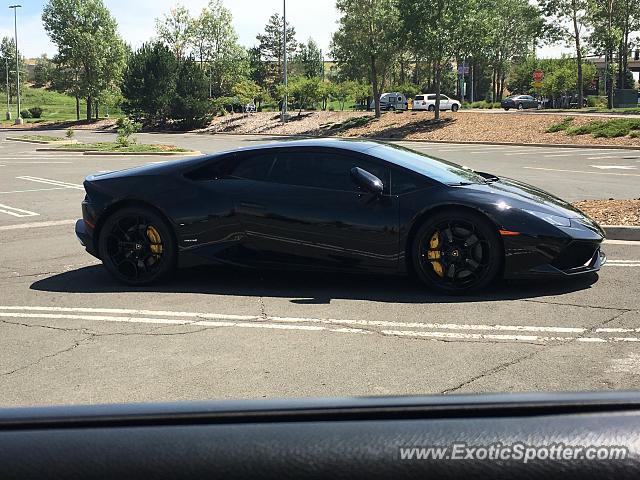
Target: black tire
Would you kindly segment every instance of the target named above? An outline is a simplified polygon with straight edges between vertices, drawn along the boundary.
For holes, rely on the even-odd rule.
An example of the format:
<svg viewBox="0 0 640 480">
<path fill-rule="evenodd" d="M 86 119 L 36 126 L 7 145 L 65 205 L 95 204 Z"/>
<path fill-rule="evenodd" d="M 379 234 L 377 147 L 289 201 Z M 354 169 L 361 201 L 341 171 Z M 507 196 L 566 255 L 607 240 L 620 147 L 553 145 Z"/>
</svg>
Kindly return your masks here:
<svg viewBox="0 0 640 480">
<path fill-rule="evenodd" d="M 429 105 L 428 107 L 428 111 L 432 112 L 435 111 L 435 106 L 433 105 Z"/>
<path fill-rule="evenodd" d="M 504 107 L 505 112 L 506 111 L 509 111 L 510 108 L 508 107 Z"/>
<path fill-rule="evenodd" d="M 99 253 L 104 265 L 111 275 L 119 281 L 129 285 L 147 285 L 161 280 L 176 269 L 177 245 L 171 228 L 164 219 L 152 209 L 141 206 L 134 206 L 120 209 L 111 214 L 105 221 L 100 230 L 99 239 Z"/>
<path fill-rule="evenodd" d="M 429 287 L 440 292 L 450 294 L 461 294 L 479 290 L 491 283 L 501 271 L 504 259 L 504 252 L 496 227 L 480 214 L 458 209 L 451 209 L 437 213 L 425 221 L 418 229 L 411 246 L 411 258 L 414 270 L 422 282 Z M 433 243 L 437 235 L 437 243 Z"/>
<path fill-rule="evenodd" d="M 519 110 L 523 110 L 524 109 L 524 105 L 521 103 L 520 102 L 517 106 L 518 111 Z"/>
<path fill-rule="evenodd" d="M 457 112 L 459 108 L 460 107 L 456 104 L 453 104 L 451 108 L 452 113 L 453 112 Z"/>
</svg>

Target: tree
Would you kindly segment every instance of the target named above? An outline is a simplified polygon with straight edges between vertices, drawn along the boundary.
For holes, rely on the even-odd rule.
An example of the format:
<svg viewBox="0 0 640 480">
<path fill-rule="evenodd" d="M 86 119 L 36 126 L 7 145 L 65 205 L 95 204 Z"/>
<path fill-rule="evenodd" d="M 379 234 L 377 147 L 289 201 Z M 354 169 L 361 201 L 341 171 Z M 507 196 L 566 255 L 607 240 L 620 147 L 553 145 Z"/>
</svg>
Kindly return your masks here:
<svg viewBox="0 0 640 480">
<path fill-rule="evenodd" d="M 177 59 L 169 48 L 160 42 L 152 44 L 145 44 L 130 56 L 123 80 L 122 91 L 124 99 L 122 106 L 123 111 L 137 121 L 150 125 L 158 123 L 165 124 L 171 113 L 171 105 L 176 93 Z"/>
<path fill-rule="evenodd" d="M 406 16 L 406 12 L 400 15 L 401 10 L 397 9 L 394 0 L 337 0 L 336 5 L 340 15 L 338 31 L 334 33 L 332 41 L 333 56 L 340 66 L 347 66 L 354 71 L 365 71 L 372 89 L 375 107 L 375 114 L 378 119 L 381 115 L 380 104 L 380 97 L 383 92 L 389 69 L 396 57 L 397 45 L 399 37 L 399 24 L 402 17 Z"/>
<path fill-rule="evenodd" d="M 232 94 L 237 97 L 242 104 L 255 103 L 256 99 L 262 95 L 262 88 L 258 84 L 253 81 L 249 79 L 243 79 L 235 84 L 232 90 Z"/>
<path fill-rule="evenodd" d="M 323 77 L 323 60 L 322 53 L 313 39 L 309 38 L 307 44 L 301 44 L 294 60 L 302 74 L 308 78 L 319 77 Z"/>
<path fill-rule="evenodd" d="M 351 83 L 353 82 L 346 81 L 344 82 L 340 82 L 334 85 L 333 96 L 340 104 L 341 111 L 343 112 L 346 100 L 353 94 L 352 90 L 353 90 Z"/>
<path fill-rule="evenodd" d="M 465 32 L 473 30 L 473 17 L 472 13 L 478 6 L 476 0 L 398 0 L 399 8 L 402 12 L 403 32 L 404 36 L 412 41 L 411 50 L 421 52 L 422 56 L 429 58 L 434 63 L 434 82 L 436 98 L 435 109 L 435 118 L 439 120 L 440 110 L 440 95 L 442 88 L 443 69 L 464 50 L 468 41 Z"/>
<path fill-rule="evenodd" d="M 51 59 L 49 59 L 47 55 L 43 53 L 36 61 L 34 68 L 34 85 L 37 87 L 43 87 L 47 85 L 51 81 L 54 68 L 54 65 Z"/>
<path fill-rule="evenodd" d="M 582 33 L 586 29 L 587 17 L 588 0 L 540 0 L 540 5 L 545 15 L 556 18 L 559 22 L 558 26 L 560 33 L 564 39 L 573 43 L 576 55 L 577 81 L 578 86 L 583 85 L 583 56 Z M 578 105 L 583 106 L 584 90 L 578 87 Z"/>
<path fill-rule="evenodd" d="M 283 56 L 284 52 L 283 23 L 283 18 L 277 13 L 270 17 L 269 22 L 266 24 L 264 33 L 257 35 L 258 44 L 259 59 L 264 65 L 266 72 L 265 80 L 266 86 L 272 89 L 283 77 Z M 295 28 L 291 26 L 287 21 L 286 34 L 286 51 L 288 56 L 293 56 L 298 47 L 295 37 Z"/>
<path fill-rule="evenodd" d="M 9 71 L 9 93 L 11 103 L 16 96 L 16 56 L 15 43 L 14 39 L 4 36 L 0 44 L 0 83 L 2 86 L 2 91 L 6 94 L 6 83 L 7 67 Z M 20 72 L 20 79 L 21 87 L 26 82 L 27 76 L 26 66 L 23 58 L 18 51 L 18 60 Z"/>
<path fill-rule="evenodd" d="M 159 39 L 172 50 L 177 59 L 181 60 L 187 56 L 187 49 L 192 39 L 193 31 L 193 21 L 187 8 L 181 5 L 178 5 L 170 10 L 170 12 L 162 17 L 156 19 L 156 29 Z"/>
<path fill-rule="evenodd" d="M 298 116 L 300 116 L 303 108 L 305 108 L 321 99 L 321 80 L 317 77 L 311 78 L 307 78 L 303 76 L 297 76 L 290 79 L 287 93 L 291 98 L 292 101 L 298 105 Z"/>
<path fill-rule="evenodd" d="M 102 92 L 111 88 L 120 81 L 125 63 L 125 47 L 117 32 L 117 23 L 100 0 L 49 0 L 43 11 L 42 17 L 45 29 L 59 50 L 54 61 L 60 70 L 68 73 L 65 77 L 66 87 L 74 91 L 77 101 L 80 94 L 86 98 L 87 110 L 87 120 L 91 120 L 95 100 Z"/>
<path fill-rule="evenodd" d="M 171 117 L 178 122 L 178 125 L 184 129 L 189 129 L 202 127 L 211 120 L 212 110 L 212 106 L 211 102 L 208 98 L 208 80 L 205 74 L 193 58 L 188 58 L 179 64 L 176 81 L 175 97 L 172 102 L 171 111 Z"/>
<path fill-rule="evenodd" d="M 229 94 L 233 85 L 246 76 L 248 72 L 247 54 L 244 48 L 239 45 L 237 35 L 232 25 L 232 17 L 230 11 L 225 8 L 220 0 L 210 0 L 208 6 L 204 8 L 198 18 L 193 21 L 191 43 L 202 67 L 206 67 L 210 82 L 210 96 L 217 96 Z"/>
</svg>

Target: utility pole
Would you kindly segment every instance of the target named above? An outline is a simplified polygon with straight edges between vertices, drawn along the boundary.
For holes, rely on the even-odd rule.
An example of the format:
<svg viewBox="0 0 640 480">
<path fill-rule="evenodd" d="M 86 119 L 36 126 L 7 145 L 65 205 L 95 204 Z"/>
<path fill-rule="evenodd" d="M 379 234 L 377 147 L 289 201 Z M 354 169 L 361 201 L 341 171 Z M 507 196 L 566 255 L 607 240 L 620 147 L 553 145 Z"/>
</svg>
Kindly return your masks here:
<svg viewBox="0 0 640 480">
<path fill-rule="evenodd" d="M 10 103 L 9 79 L 9 74 L 8 59 L 9 58 L 5 57 L 6 82 L 7 106 L 6 115 L 6 120 L 11 120 Z"/>
<path fill-rule="evenodd" d="M 15 44 L 16 66 L 16 83 L 17 105 L 17 114 L 15 122 L 16 125 L 22 125 L 24 122 L 20 115 L 20 83 L 19 60 L 18 46 L 17 25 L 17 9 L 22 7 L 17 4 L 9 6 L 9 8 L 14 10 L 14 26 Z"/>
<path fill-rule="evenodd" d="M 284 86 L 285 90 L 282 109 L 282 114 L 281 118 L 283 123 L 287 121 L 287 103 L 288 99 L 287 90 L 288 86 L 287 65 L 287 34 L 286 11 L 286 0 L 283 0 L 283 66 Z"/>
</svg>

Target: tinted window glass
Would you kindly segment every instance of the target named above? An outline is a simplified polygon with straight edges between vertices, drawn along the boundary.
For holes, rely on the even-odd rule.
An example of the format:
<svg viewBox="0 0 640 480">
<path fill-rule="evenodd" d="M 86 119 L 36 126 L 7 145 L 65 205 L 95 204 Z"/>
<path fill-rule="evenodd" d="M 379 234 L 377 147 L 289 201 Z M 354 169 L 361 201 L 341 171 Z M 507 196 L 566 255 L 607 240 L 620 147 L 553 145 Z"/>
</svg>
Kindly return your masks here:
<svg viewBox="0 0 640 480">
<path fill-rule="evenodd" d="M 415 100 L 424 100 L 424 96 L 422 95 L 417 95 L 415 98 Z"/>
<path fill-rule="evenodd" d="M 446 100 L 444 101 L 448 100 L 448 97 L 444 95 L 440 95 L 440 99 L 442 100 Z"/>
<path fill-rule="evenodd" d="M 354 167 L 359 167 L 380 178 L 385 186 L 385 191 L 388 191 L 388 168 L 381 164 L 341 154 L 325 152 L 288 152 L 279 155 L 268 179 L 273 182 L 287 184 L 346 191 L 358 191 L 358 187 L 351 181 L 350 171 Z"/>
<path fill-rule="evenodd" d="M 400 195 L 431 185 L 428 180 L 421 176 L 407 170 L 398 168 L 392 168 L 390 172 L 391 180 L 391 184 L 390 193 L 393 195 Z"/>
<path fill-rule="evenodd" d="M 428 95 L 427 99 L 430 100 L 435 100 L 436 98 L 436 96 L 434 95 Z"/>
<path fill-rule="evenodd" d="M 388 144 L 372 148 L 367 152 L 381 159 L 424 175 L 439 182 L 447 184 L 474 183 L 486 183 L 484 178 L 469 169 L 464 168 L 459 165 L 419 152 L 395 145 Z"/>
<path fill-rule="evenodd" d="M 264 181 L 267 177 L 275 159 L 275 155 L 270 153 L 266 154 L 261 154 L 249 157 L 242 160 L 236 165 L 230 173 L 231 176 L 239 178 Z"/>
</svg>

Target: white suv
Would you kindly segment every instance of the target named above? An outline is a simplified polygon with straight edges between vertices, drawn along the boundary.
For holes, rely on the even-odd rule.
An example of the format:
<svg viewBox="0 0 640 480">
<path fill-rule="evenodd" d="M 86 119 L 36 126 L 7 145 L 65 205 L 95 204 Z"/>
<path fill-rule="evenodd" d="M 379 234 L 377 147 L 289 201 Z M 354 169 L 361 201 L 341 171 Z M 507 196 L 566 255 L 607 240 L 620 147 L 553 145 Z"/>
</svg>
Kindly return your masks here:
<svg viewBox="0 0 640 480">
<path fill-rule="evenodd" d="M 433 111 L 435 110 L 436 96 L 435 94 L 421 94 L 415 96 L 413 103 L 413 110 L 424 110 Z M 454 112 L 460 109 L 461 103 L 458 101 L 441 94 L 440 97 L 440 110 L 450 110 Z"/>
</svg>

